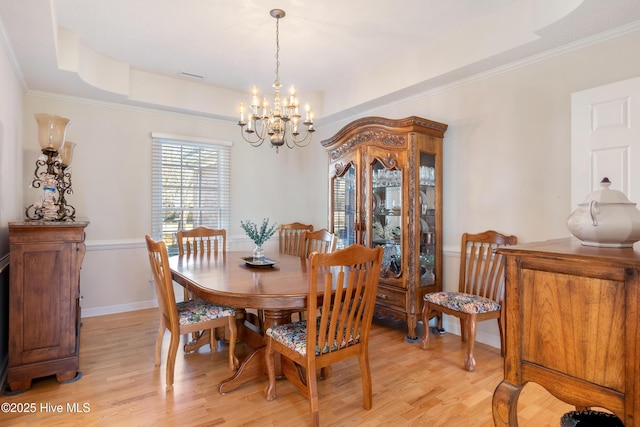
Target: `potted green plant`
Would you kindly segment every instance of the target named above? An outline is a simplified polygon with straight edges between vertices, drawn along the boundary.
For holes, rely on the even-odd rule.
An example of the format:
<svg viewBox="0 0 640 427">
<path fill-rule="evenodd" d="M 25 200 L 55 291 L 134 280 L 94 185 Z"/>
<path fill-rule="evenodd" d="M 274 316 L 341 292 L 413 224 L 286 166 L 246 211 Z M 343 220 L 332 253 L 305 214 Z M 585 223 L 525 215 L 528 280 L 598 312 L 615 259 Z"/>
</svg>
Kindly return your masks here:
<svg viewBox="0 0 640 427">
<path fill-rule="evenodd" d="M 256 224 L 249 220 L 241 221 L 241 227 L 247 235 L 256 245 L 253 251 L 253 257 L 254 261 L 264 261 L 264 250 L 262 246 L 267 240 L 273 236 L 277 229 L 276 224 L 269 226 L 269 218 L 264 218 L 259 229 Z"/>
</svg>

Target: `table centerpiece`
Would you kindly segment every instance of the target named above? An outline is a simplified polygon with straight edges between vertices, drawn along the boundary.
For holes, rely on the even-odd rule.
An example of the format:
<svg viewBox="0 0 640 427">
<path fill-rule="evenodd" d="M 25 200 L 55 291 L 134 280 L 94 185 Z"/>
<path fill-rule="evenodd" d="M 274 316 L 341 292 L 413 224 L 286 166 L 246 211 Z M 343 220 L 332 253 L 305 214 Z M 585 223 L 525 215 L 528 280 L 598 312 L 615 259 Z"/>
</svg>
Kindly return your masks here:
<svg viewBox="0 0 640 427">
<path fill-rule="evenodd" d="M 264 250 L 262 246 L 267 240 L 273 236 L 277 229 L 276 224 L 269 226 L 269 218 L 264 218 L 260 227 L 260 228 L 250 220 L 241 221 L 241 227 L 247 235 L 256 245 L 253 251 L 253 257 L 254 261 L 264 261 Z"/>
</svg>

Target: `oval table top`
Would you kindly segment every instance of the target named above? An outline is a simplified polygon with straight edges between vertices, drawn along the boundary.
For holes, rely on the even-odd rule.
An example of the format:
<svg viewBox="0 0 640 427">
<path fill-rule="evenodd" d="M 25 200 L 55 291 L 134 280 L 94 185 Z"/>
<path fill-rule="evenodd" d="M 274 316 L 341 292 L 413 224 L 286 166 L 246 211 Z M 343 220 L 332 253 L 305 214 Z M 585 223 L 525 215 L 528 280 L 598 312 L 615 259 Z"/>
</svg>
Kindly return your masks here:
<svg viewBox="0 0 640 427">
<path fill-rule="evenodd" d="M 252 267 L 242 259 L 251 255 L 246 251 L 229 251 L 225 253 L 188 255 L 170 257 L 169 262 L 174 280 L 201 298 L 215 303 L 237 307 L 263 309 L 300 309 L 306 307 L 306 298 L 308 294 L 308 261 L 301 257 L 283 254 L 278 254 L 273 267 Z"/>
</svg>

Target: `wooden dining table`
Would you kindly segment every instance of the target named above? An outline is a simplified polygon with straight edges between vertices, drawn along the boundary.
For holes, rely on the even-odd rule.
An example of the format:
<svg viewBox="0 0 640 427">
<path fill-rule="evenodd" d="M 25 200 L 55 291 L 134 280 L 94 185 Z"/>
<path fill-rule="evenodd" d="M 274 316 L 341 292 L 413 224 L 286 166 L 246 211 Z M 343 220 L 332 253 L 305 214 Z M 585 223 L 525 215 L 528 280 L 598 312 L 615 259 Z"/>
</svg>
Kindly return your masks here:
<svg viewBox="0 0 640 427">
<path fill-rule="evenodd" d="M 275 265 L 267 267 L 255 267 L 248 264 L 244 258 L 250 255 L 246 251 L 240 252 L 229 251 L 225 253 L 175 256 L 169 258 L 172 279 L 200 298 L 218 304 L 228 305 L 240 309 L 255 309 L 264 311 L 263 329 L 245 319 L 238 321 L 238 337 L 254 349 L 243 362 L 232 377 L 223 380 L 218 384 L 219 393 L 226 393 L 246 383 L 263 378 L 266 374 L 264 332 L 269 326 L 291 322 L 291 311 L 303 309 L 307 306 L 308 284 L 308 263 L 306 259 L 297 256 L 278 254 Z M 276 369 L 280 371 L 280 361 L 277 360 Z"/>
</svg>

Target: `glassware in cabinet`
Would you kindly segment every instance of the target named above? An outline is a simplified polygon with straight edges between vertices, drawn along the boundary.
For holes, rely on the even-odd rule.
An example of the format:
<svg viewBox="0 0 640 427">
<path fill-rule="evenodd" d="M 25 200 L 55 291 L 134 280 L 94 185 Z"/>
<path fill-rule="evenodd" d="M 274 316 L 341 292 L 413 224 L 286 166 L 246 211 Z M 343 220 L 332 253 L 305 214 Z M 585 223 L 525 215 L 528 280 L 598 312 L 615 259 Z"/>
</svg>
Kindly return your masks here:
<svg viewBox="0 0 640 427">
<path fill-rule="evenodd" d="M 403 186 L 402 170 L 395 168 L 387 168 L 379 159 L 375 159 L 371 164 L 370 174 L 371 178 L 371 199 L 372 203 L 371 210 L 371 247 L 382 246 L 384 251 L 381 273 L 381 277 L 394 278 L 400 278 L 403 272 L 402 254 L 403 216 L 402 210 Z"/>
</svg>

